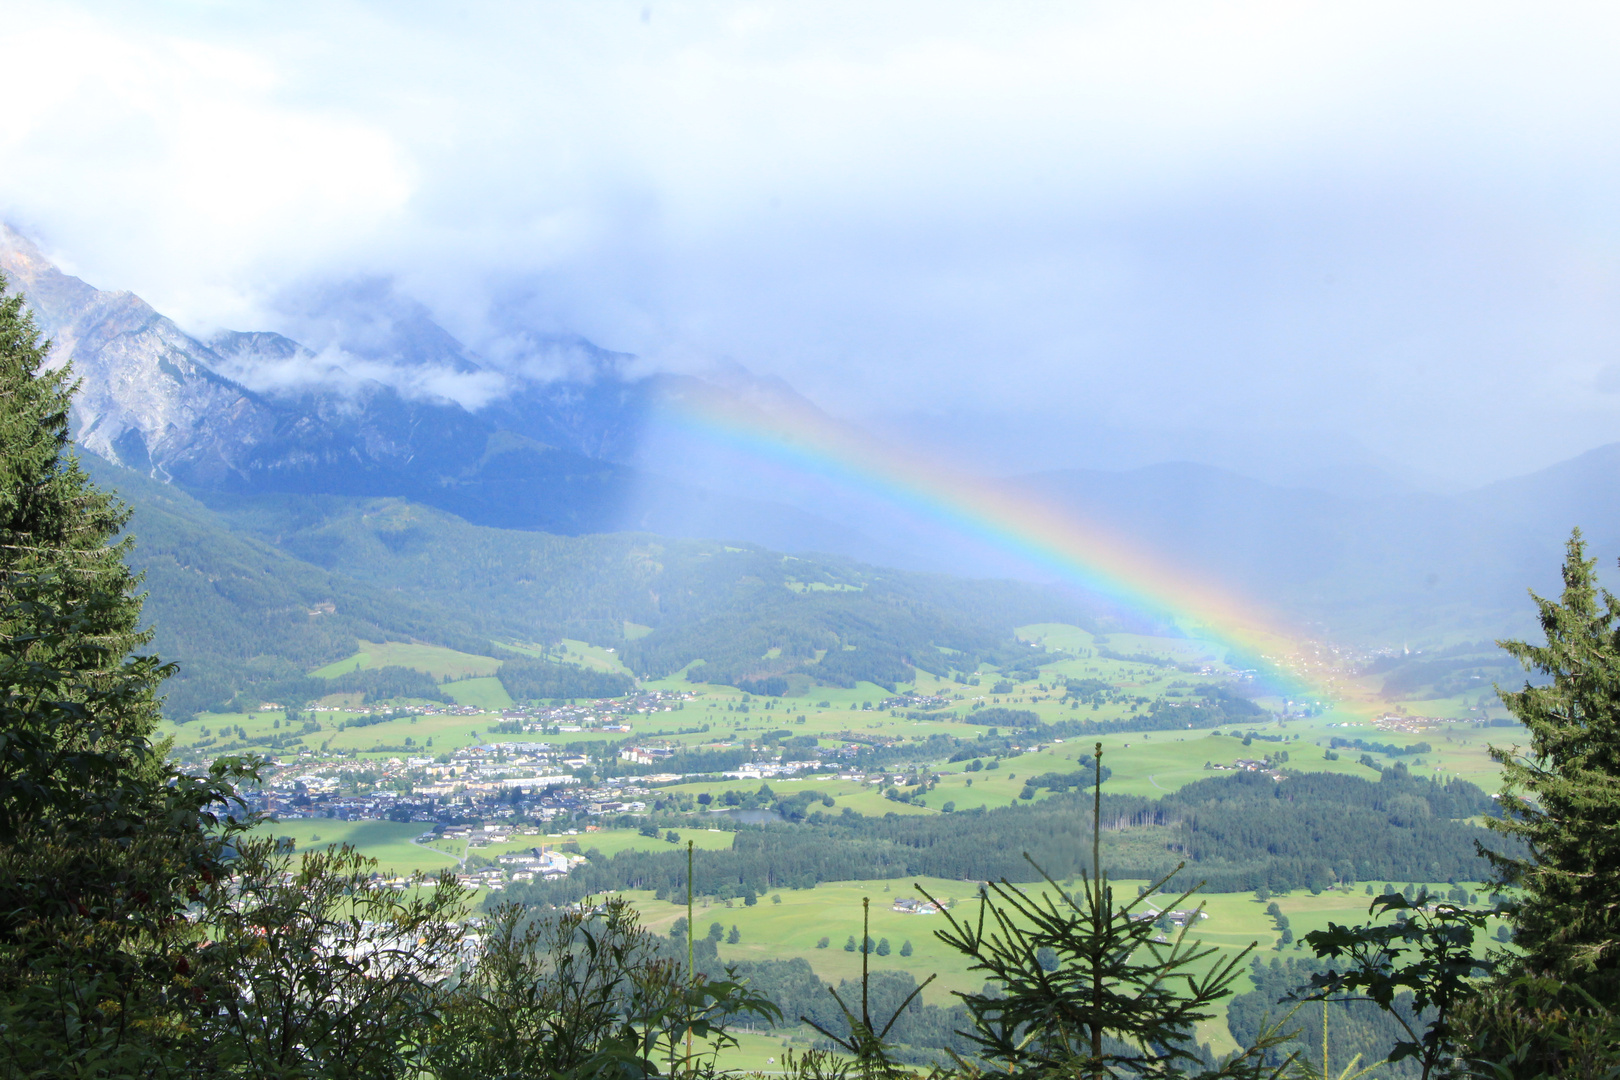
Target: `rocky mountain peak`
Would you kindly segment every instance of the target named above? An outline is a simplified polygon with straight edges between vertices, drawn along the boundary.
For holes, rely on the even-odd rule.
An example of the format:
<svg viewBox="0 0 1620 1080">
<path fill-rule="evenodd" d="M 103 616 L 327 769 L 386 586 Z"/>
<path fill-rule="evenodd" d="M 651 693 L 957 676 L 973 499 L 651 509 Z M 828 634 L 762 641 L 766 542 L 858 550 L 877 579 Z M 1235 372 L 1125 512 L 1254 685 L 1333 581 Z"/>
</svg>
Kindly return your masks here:
<svg viewBox="0 0 1620 1080">
<path fill-rule="evenodd" d="M 264 429 L 273 421 L 262 402 L 216 369 L 219 358 L 132 292 L 101 290 L 58 269 L 29 241 L 8 226 L 0 229 L 0 269 L 24 295 L 43 332 L 52 340 L 52 365 L 71 363 L 81 386 L 74 399 L 73 426 L 79 446 L 116 463 L 168 480 L 179 469 L 198 475 L 216 475 L 231 468 L 229 445 Z"/>
</svg>

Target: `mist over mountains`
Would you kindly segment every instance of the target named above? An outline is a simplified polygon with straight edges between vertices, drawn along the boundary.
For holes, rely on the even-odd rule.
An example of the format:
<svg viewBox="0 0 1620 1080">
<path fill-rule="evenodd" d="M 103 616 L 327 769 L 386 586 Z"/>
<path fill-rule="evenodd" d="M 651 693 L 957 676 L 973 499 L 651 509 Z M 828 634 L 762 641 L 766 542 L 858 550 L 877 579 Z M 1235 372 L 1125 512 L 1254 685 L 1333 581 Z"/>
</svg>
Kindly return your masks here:
<svg viewBox="0 0 1620 1080">
<path fill-rule="evenodd" d="M 308 296 L 297 320 L 315 340 L 313 347 L 277 333 L 224 331 L 199 341 L 132 293 L 101 290 L 59 271 L 26 240 L 8 229 L 0 239 L 0 269 L 25 293 L 42 327 L 81 380 L 73 423 L 79 446 L 108 462 L 182 489 L 205 501 L 258 496 L 394 497 L 430 506 L 481 526 L 577 535 L 626 531 L 743 541 L 782 551 L 835 553 L 874 563 L 973 576 L 1041 576 L 1001 553 L 948 542 L 866 495 L 738 467 L 724 453 L 672 437 L 657 424 L 660 406 L 689 393 L 723 394 L 767 416 L 782 401 L 809 408 L 787 385 L 733 366 L 698 375 L 642 371 L 634 359 L 579 338 L 529 335 L 497 367 L 470 353 L 422 307 L 376 280 Z M 1173 462 L 1126 470 L 1028 468 L 1004 482 L 1336 638 L 1374 645 L 1514 631 L 1530 616 L 1524 588 L 1553 589 L 1560 545 L 1573 525 L 1581 525 L 1606 563 L 1620 547 L 1620 445 L 1614 443 L 1543 471 L 1457 495 L 1416 493 L 1350 477 L 1333 488 L 1271 484 L 1206 464 Z"/>
</svg>

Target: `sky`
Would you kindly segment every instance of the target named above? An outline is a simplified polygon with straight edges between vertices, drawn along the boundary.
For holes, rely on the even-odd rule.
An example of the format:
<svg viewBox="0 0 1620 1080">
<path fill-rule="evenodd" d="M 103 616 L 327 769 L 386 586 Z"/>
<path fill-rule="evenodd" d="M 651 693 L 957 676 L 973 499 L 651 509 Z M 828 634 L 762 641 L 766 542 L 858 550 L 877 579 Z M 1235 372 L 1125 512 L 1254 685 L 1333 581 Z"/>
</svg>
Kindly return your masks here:
<svg viewBox="0 0 1620 1080">
<path fill-rule="evenodd" d="M 1523 473 L 1620 438 L 1620 77 L 1620 10 L 1606 4 L 1216 3 L 405 3 L 14 3 L 0 28 L 10 78 L 0 126 L 0 215 L 93 285 L 131 289 L 189 329 L 309 329 L 297 299 L 358 282 L 387 280 L 495 366 L 523 366 L 535 334 L 574 333 L 662 368 L 697 369 L 721 359 L 782 378 L 834 414 L 992 470 L 1074 465 L 1118 468 L 1185 457 L 1279 480 L 1459 487 Z"/>
</svg>

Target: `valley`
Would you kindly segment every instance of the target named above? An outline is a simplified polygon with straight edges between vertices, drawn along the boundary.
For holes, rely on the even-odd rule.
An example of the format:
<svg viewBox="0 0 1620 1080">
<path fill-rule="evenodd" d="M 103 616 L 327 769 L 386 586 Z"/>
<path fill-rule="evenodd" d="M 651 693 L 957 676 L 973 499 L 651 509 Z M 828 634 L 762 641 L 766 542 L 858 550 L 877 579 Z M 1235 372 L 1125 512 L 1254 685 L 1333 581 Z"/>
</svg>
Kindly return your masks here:
<svg viewBox="0 0 1620 1080">
<path fill-rule="evenodd" d="M 633 694 L 619 698 L 516 702 L 501 687 L 499 659 L 420 643 L 362 641 L 355 652 L 308 673 L 323 680 L 401 668 L 421 674 L 449 700 L 401 696 L 364 703 L 359 691 L 335 692 L 286 708 L 210 713 L 165 728 L 179 757 L 199 764 L 220 753 L 262 753 L 272 760 L 258 805 L 275 816 L 264 828 L 304 849 L 344 842 L 377 859 L 382 875 L 407 889 L 411 873 L 458 876 L 475 905 L 568 902 L 572 896 L 618 892 L 633 900 L 649 930 L 665 936 L 685 914 L 684 893 L 635 887 L 613 867 L 629 858 L 682 864 L 689 840 L 699 856 L 696 920 L 722 926 L 719 961 L 748 965 L 802 961 L 824 985 L 858 976 L 860 956 L 843 945 L 859 928 L 860 899 L 872 897 L 873 969 L 917 980 L 938 974 L 924 1001 L 949 1009 L 951 991 L 975 989 L 958 957 L 933 938 L 941 918 L 896 911 L 893 902 L 919 892 L 972 907 L 979 879 L 918 874 L 879 855 L 880 876 L 795 855 L 788 838 L 847 827 L 852 820 L 939 820 L 1070 806 L 1055 819 L 1075 850 L 1083 845 L 1089 819 L 1090 751 L 1103 746 L 1105 815 L 1138 813 L 1149 801 L 1242 772 L 1273 786 L 1307 774 L 1335 775 L 1376 786 L 1390 769 L 1441 785 L 1463 780 L 1492 791 L 1498 774 L 1485 749 L 1516 736 L 1472 696 L 1400 702 L 1373 717 L 1358 709 L 1269 698 L 1210 643 L 1047 622 L 1018 625 L 1012 635 L 1031 655 L 940 676 L 919 670 L 903 685 L 807 686 L 802 696 L 758 694 L 672 675 L 638 680 Z M 1297 955 L 1303 932 L 1364 915 L 1369 893 L 1415 884 L 1445 895 L 1460 881 L 1478 897 L 1480 868 L 1427 880 L 1420 863 L 1402 875 L 1315 881 L 1271 892 L 1288 922 L 1270 915 L 1252 876 L 1214 875 L 1195 934 L 1225 955 L 1256 941 L 1260 958 Z M 1127 893 L 1174 865 L 1172 828 L 1124 821 L 1104 829 L 1104 858 Z M 538 654 L 605 673 L 628 674 L 619 647 L 563 638 L 542 648 L 506 643 L 507 655 Z M 754 1067 L 813 1040 L 791 1023 L 770 1036 L 752 1034 L 726 1061 Z M 1145 718 L 1175 702 L 1239 712 L 1235 719 L 1142 731 Z M 762 845 L 751 870 L 704 864 L 745 842 Z M 1046 819 L 995 833 L 1053 850 Z M 1198 1035 L 1219 1053 L 1237 1045 L 1222 1022 L 1202 1026 Z M 596 876 L 574 891 L 555 891 L 588 871 Z M 275 746 L 291 730 L 299 744 Z"/>
<path fill-rule="evenodd" d="M 1411 545 L 1377 532 L 1340 535 L 1343 520 L 1453 513 L 1433 499 L 1370 505 L 1175 466 L 1116 476 L 1050 471 L 984 485 L 964 504 L 930 494 L 929 515 L 1054 506 L 1071 524 L 1029 526 L 1046 561 L 1020 562 L 1023 538 L 983 545 L 972 529 L 825 494 L 778 503 L 769 480 L 695 476 L 702 446 L 647 456 L 669 403 L 698 397 L 759 424 L 825 433 L 831 423 L 789 390 L 734 372 L 719 380 L 621 376 L 622 360 L 592 347 L 583 380 L 514 385 L 485 410 L 385 387 L 262 392 L 230 381 L 267 357 L 312 359 L 301 344 L 272 334 L 187 335 L 129 294 L 106 294 L 65 276 L 8 233 L 0 261 L 20 274 L 45 322 L 70 338 L 90 389 L 75 400 L 85 472 L 127 505 L 128 564 L 141 575 L 149 649 L 177 666 L 163 687 L 158 738 L 177 767 L 200 776 L 220 757 L 259 761 L 259 779 L 241 791 L 262 833 L 303 854 L 347 845 L 374 862 L 375 884 L 408 897 L 452 878 L 465 892 L 473 927 L 511 903 L 540 916 L 585 909 L 619 895 L 677 959 L 691 928 L 710 976 L 733 964 L 789 1013 L 773 1030 L 751 1026 L 726 1065 L 769 1068 L 782 1050 L 815 1046 L 800 1013 L 831 1021 L 824 988 L 857 976 L 860 901 L 871 898 L 874 983 L 896 1003 L 929 974 L 940 976 L 896 1035 L 920 1061 L 957 1046 L 953 993 L 978 989 L 921 893 L 966 913 L 987 881 L 1072 889 L 1091 863 L 1092 795 L 1100 774 L 1099 858 L 1125 895 L 1167 878 L 1166 894 L 1201 886 L 1203 916 L 1154 915 L 1165 935 L 1183 926 L 1228 958 L 1248 945 L 1303 970 L 1302 934 L 1363 915 L 1373 895 L 1418 888 L 1477 904 L 1500 770 L 1489 751 L 1524 737 L 1493 693 L 1523 676 L 1490 636 L 1525 621 L 1502 598 L 1548 537 L 1525 533 L 1514 514 L 1458 504 L 1477 528 L 1444 579 L 1429 569 L 1453 531 Z M 1259 983 L 1196 1032 L 1214 1054 L 1252 1036 Z M 435 327 L 428 368 L 488 373 Z M 1125 551 L 1057 534 L 1095 524 L 1134 538 Z M 1235 584 L 1283 614 L 1209 600 Z M 1154 599 L 1155 566 L 1179 568 L 1170 604 Z M 393 323 L 393 348 L 425 331 Z M 156 369 L 134 397 L 126 375 Z M 683 924 L 689 887 L 697 928 Z"/>
</svg>

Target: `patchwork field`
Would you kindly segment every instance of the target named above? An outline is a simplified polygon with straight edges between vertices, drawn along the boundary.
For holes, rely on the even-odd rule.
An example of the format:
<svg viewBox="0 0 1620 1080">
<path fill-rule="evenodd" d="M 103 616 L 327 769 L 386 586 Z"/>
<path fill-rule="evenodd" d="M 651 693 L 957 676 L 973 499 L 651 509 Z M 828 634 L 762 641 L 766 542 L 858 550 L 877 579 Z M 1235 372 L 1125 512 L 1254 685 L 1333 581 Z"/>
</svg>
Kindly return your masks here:
<svg viewBox="0 0 1620 1080">
<path fill-rule="evenodd" d="M 812 736 L 821 749 L 918 743 L 936 734 L 971 742 L 994 730 L 978 718 L 984 708 L 1031 710 L 1044 721 L 1129 719 L 1144 701 L 1175 700 L 1228 679 L 1223 648 L 1203 641 L 1115 634 L 1103 640 L 1071 625 L 1038 624 L 1019 628 L 1020 639 L 1072 654 L 1022 679 L 985 667 L 965 682 L 920 673 L 905 690 L 937 697 L 924 719 L 879 706 L 895 694 L 870 682 L 848 688 L 814 687 L 803 697 L 760 698 L 726 686 L 689 682 L 680 674 L 641 685 L 690 695 L 679 712 L 627 716 L 630 734 L 584 730 L 546 737 L 576 754 L 610 741 L 718 749 L 754 747 L 766 758 L 787 737 Z M 921 767 L 935 784 L 904 803 L 884 796 L 891 778 L 847 779 L 831 774 L 765 780 L 778 797 L 813 789 L 823 800 L 809 809 L 833 815 L 933 815 L 1020 803 L 1029 779 L 1048 773 L 1071 774 L 1100 741 L 1111 775 L 1106 791 L 1154 798 L 1223 772 L 1221 767 L 1269 756 L 1284 774 L 1319 770 L 1376 780 L 1377 770 L 1398 761 L 1419 776 L 1460 777 L 1492 789 L 1499 773 L 1487 749 L 1523 736 L 1517 728 L 1483 728 L 1478 694 L 1389 704 L 1390 715 L 1453 717 L 1462 723 L 1376 723 L 1366 706 L 1324 707 L 1315 715 L 1183 731 L 1124 732 L 1075 737 L 961 761 L 894 756 L 893 774 Z M 874 967 L 940 975 L 927 1000 L 948 1006 L 951 993 L 978 987 L 965 962 L 934 937 L 944 917 L 897 913 L 890 905 L 922 887 L 966 914 L 977 904 L 977 882 L 933 880 L 843 881 L 767 893 L 754 904 L 700 900 L 695 920 L 700 934 L 714 922 L 741 939 L 719 949 L 729 961 L 803 958 L 829 984 L 858 975 L 861 957 L 843 945 L 860 931 L 861 898 L 871 897 L 872 938 L 889 942 L 889 954 L 869 958 Z M 415 715 L 357 726 L 359 701 L 298 718 L 300 733 L 312 716 L 320 728 L 299 736 L 303 749 L 358 761 L 417 756 L 440 758 L 473 744 L 537 738 L 493 733 L 499 711 L 513 705 L 494 673 L 496 660 L 429 646 L 367 642 L 356 654 L 312 673 L 329 678 L 360 668 L 407 666 L 434 676 L 456 703 L 485 711 L 474 715 Z M 465 840 L 414 841 L 429 825 L 380 821 L 296 820 L 265 826 L 294 840 L 300 850 L 345 841 L 376 857 L 387 874 L 477 864 L 532 847 L 564 846 L 607 858 L 624 851 L 679 851 L 689 839 L 705 851 L 731 847 L 735 832 L 677 824 L 678 843 L 625 828 L 588 829 L 584 818 L 514 835 L 504 843 L 470 848 Z M 1195 935 L 1229 957 L 1255 941 L 1261 957 L 1299 950 L 1298 939 L 1311 930 L 1366 919 L 1368 886 L 1360 882 L 1347 891 L 1293 892 L 1274 897 L 1295 941 L 1285 946 L 1265 903 L 1248 893 L 1209 894 Z M 284 710 L 212 715 L 165 731 L 193 753 L 251 750 L 287 738 L 291 728 Z M 760 779 L 660 783 L 647 798 L 754 796 Z M 623 672 L 616 650 L 567 640 L 551 651 L 512 644 L 514 651 Z M 726 1064 L 770 1070 L 785 1048 L 782 1039 L 748 1034 Z M 648 928 L 666 934 L 685 906 L 632 892 Z M 1112 689 L 1095 704 L 1064 700 L 1066 679 L 1093 680 Z M 1218 1050 L 1232 1046 L 1222 1020 L 1199 1033 Z M 1367 748 L 1329 745 L 1333 739 L 1364 742 Z M 1121 881 L 1118 890 L 1131 895 L 1142 882 Z"/>
</svg>

